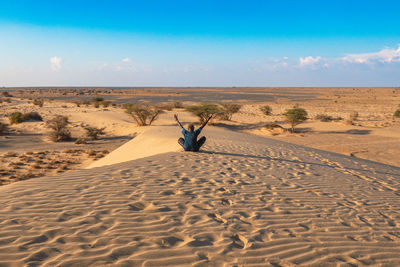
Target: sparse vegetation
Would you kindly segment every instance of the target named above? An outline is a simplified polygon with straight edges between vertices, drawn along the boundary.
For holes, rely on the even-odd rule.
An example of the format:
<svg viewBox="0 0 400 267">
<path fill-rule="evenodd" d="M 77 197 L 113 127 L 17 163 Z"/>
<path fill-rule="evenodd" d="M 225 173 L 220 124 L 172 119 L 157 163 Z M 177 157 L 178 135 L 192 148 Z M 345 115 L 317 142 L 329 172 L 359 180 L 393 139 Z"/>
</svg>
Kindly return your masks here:
<svg viewBox="0 0 400 267">
<path fill-rule="evenodd" d="M 201 104 L 189 106 L 185 108 L 185 110 L 193 114 L 199 118 L 200 123 L 202 123 L 206 121 L 210 115 L 216 115 L 220 114 L 222 110 L 221 109 L 218 105 L 214 104 L 205 103 L 201 103 Z"/>
<path fill-rule="evenodd" d="M 43 120 L 39 113 L 35 112 L 30 112 L 22 114 L 21 112 L 15 112 L 9 115 L 10 124 L 17 124 L 28 121 L 43 121 Z"/>
<path fill-rule="evenodd" d="M 295 130 L 295 126 L 307 120 L 307 115 L 308 115 L 305 109 L 297 107 L 294 107 L 294 108 L 286 110 L 283 114 L 285 117 L 287 122 L 291 124 L 291 130 L 293 134 Z"/>
<path fill-rule="evenodd" d="M 23 114 L 20 112 L 14 112 L 9 115 L 10 124 L 18 124 L 23 122 L 24 121 L 23 118 Z"/>
<path fill-rule="evenodd" d="M 86 131 L 86 133 L 87 137 L 92 139 L 93 140 L 97 140 L 99 135 L 104 135 L 105 133 L 104 131 L 106 127 L 100 128 L 93 127 L 89 126 L 85 126 L 84 128 Z"/>
<path fill-rule="evenodd" d="M 43 107 L 44 101 L 45 100 L 37 98 L 33 100 L 33 104 L 39 106 L 39 107 Z"/>
<path fill-rule="evenodd" d="M 56 115 L 55 117 L 48 121 L 47 122 L 47 127 L 51 129 L 52 131 L 50 134 L 50 139 L 55 142 L 63 141 L 67 141 L 71 140 L 71 134 L 67 127 L 69 123 L 68 121 L 68 117 L 59 115 Z"/>
<path fill-rule="evenodd" d="M 151 125 L 158 117 L 163 112 L 159 107 L 147 105 L 141 105 L 129 103 L 124 103 L 123 107 L 127 113 L 131 115 L 136 122 L 138 126 L 144 126 Z"/>
<path fill-rule="evenodd" d="M 334 118 L 326 114 L 317 114 L 315 118 L 320 121 L 323 122 L 329 122 L 334 120 Z"/>
<path fill-rule="evenodd" d="M 393 116 L 397 118 L 400 118 L 400 109 L 397 109 L 394 113 L 394 115 Z"/>
<path fill-rule="evenodd" d="M 272 114 L 272 108 L 268 105 L 264 105 L 266 106 L 262 106 L 260 109 L 260 110 L 264 115 L 268 116 Z"/>
<path fill-rule="evenodd" d="M 36 112 L 27 112 L 29 113 L 24 113 L 23 115 L 23 119 L 24 123 L 26 121 L 43 121 L 43 120 L 40 114 Z"/>
<path fill-rule="evenodd" d="M 218 117 L 223 120 L 228 120 L 229 122 L 232 118 L 233 114 L 234 114 L 240 111 L 242 105 L 230 103 L 221 103 L 221 111 Z"/>
</svg>

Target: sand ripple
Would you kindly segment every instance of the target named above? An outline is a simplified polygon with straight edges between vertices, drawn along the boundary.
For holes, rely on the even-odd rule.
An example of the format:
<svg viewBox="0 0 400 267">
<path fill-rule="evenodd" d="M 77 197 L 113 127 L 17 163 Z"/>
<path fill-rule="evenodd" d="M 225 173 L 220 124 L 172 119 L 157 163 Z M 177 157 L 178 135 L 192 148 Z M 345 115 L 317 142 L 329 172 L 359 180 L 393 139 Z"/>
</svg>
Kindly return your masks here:
<svg viewBox="0 0 400 267">
<path fill-rule="evenodd" d="M 310 265 L 321 266 L 400 265 L 400 169 L 395 167 L 247 135 L 209 129 L 210 141 L 201 153 L 173 152 L 108 166 L 20 182 L 0 188 L 0 266 L 112 266 L 279 266 Z"/>
</svg>

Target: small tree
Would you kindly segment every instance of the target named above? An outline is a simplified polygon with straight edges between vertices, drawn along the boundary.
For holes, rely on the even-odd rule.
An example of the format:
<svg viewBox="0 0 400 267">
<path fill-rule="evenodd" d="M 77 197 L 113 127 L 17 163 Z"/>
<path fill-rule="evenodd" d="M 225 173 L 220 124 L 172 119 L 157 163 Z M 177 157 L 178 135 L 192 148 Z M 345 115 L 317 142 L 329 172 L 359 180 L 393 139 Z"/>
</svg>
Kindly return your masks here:
<svg viewBox="0 0 400 267">
<path fill-rule="evenodd" d="M 294 132 L 296 124 L 297 125 L 307 120 L 307 113 L 305 109 L 296 107 L 298 108 L 287 109 L 283 114 L 286 118 L 286 121 L 291 124 L 291 128 L 293 134 Z"/>
<path fill-rule="evenodd" d="M 400 118 L 400 109 L 397 109 L 394 113 L 394 115 L 393 116 L 397 118 Z"/>
<path fill-rule="evenodd" d="M 356 121 L 358 119 L 359 115 L 357 111 L 355 111 L 351 113 L 350 114 L 349 116 L 351 121 Z"/>
<path fill-rule="evenodd" d="M 221 120 L 226 120 L 230 121 L 232 119 L 232 115 L 236 113 L 241 109 L 241 105 L 237 104 L 229 103 L 221 103 L 221 111 L 219 115 L 219 118 L 223 119 Z"/>
<path fill-rule="evenodd" d="M 23 114 L 20 112 L 15 112 L 9 115 L 10 124 L 18 124 L 23 122 L 24 121 Z"/>
<path fill-rule="evenodd" d="M 138 126 L 144 126 L 151 125 L 158 117 L 163 112 L 159 107 L 147 105 L 140 105 L 129 103 L 124 103 L 123 106 L 127 113 L 131 115 L 136 122 Z"/>
<path fill-rule="evenodd" d="M 265 106 L 260 107 L 260 111 L 265 115 L 268 116 L 272 114 L 272 109 L 269 105 L 265 105 Z"/>
<path fill-rule="evenodd" d="M 55 117 L 48 121 L 47 122 L 47 127 L 51 129 L 52 131 L 50 134 L 50 139 L 55 142 L 63 141 L 67 141 L 71 140 L 71 134 L 69 130 L 67 129 L 68 123 L 69 125 L 68 117 L 59 115 L 56 115 Z"/>
<path fill-rule="evenodd" d="M 221 113 L 221 109 L 218 105 L 206 103 L 201 103 L 203 104 L 189 106 L 184 109 L 198 117 L 201 124 L 207 120 L 211 115 L 217 115 Z"/>
<path fill-rule="evenodd" d="M 85 126 L 84 128 L 86 131 L 86 135 L 93 140 L 97 140 L 99 135 L 104 135 L 105 133 L 104 131 L 106 127 L 100 128 L 93 127 L 89 126 Z"/>
</svg>

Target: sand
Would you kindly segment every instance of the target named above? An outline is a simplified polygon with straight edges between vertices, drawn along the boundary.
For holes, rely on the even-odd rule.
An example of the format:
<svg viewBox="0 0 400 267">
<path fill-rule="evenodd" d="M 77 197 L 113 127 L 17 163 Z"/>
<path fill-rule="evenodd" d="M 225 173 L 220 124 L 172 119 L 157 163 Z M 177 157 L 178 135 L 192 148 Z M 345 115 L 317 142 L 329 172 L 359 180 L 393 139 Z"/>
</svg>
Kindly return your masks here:
<svg viewBox="0 0 400 267">
<path fill-rule="evenodd" d="M 178 151 L 157 154 L 142 158 L 136 156 L 134 150 L 130 161 L 14 183 L 0 187 L 0 266 L 240 266 L 363 266 L 395 266 L 400 265 L 400 186 L 400 168 L 256 136 L 208 126 L 204 131 L 208 140 L 201 154 Z M 159 131 L 159 139 L 178 138 L 180 134 L 176 126 L 156 126 L 138 136 L 151 144 Z M 156 153 L 157 148 L 149 145 L 149 149 Z M 117 157 L 116 152 L 108 156 Z"/>
</svg>

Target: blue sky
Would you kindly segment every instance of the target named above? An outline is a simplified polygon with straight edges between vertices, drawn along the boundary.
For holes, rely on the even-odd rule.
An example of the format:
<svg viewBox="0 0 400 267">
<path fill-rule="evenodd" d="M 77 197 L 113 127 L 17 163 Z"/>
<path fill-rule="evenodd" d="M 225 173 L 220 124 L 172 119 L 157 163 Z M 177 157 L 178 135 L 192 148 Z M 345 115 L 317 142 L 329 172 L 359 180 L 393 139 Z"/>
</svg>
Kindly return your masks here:
<svg viewBox="0 0 400 267">
<path fill-rule="evenodd" d="M 209 0 L 153 1 L 104 0 L 90 1 L 63 0 L 53 1 L 1 0 L 0 5 L 0 86 L 400 86 L 400 21 L 398 17 L 400 1 L 354 1 L 269 0 L 227 1 Z"/>
</svg>

